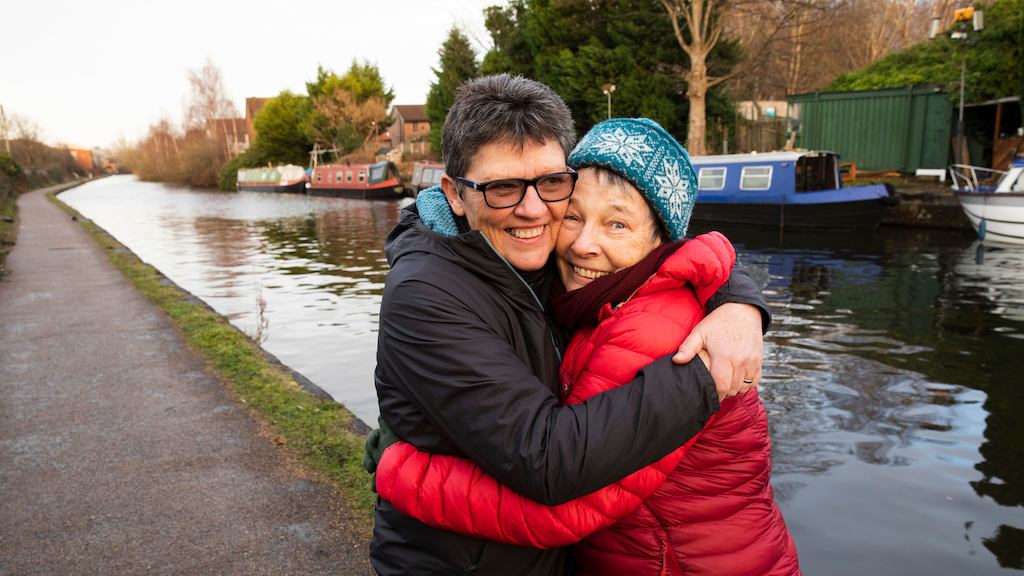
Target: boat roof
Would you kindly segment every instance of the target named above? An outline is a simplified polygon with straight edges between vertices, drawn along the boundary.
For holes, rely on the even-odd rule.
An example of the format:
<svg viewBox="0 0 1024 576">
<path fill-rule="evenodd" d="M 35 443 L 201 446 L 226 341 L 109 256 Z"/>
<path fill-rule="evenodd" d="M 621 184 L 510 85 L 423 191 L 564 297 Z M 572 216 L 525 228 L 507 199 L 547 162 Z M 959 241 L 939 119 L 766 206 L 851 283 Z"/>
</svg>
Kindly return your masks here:
<svg viewBox="0 0 1024 576">
<path fill-rule="evenodd" d="M 317 169 L 331 169 L 342 168 L 347 169 L 366 168 L 388 163 L 388 161 L 384 161 L 369 163 L 332 163 L 318 164 Z"/>
<path fill-rule="evenodd" d="M 691 162 L 695 165 L 724 164 L 741 164 L 764 163 L 794 161 L 806 156 L 823 155 L 833 155 L 836 153 L 824 151 L 811 151 L 806 150 L 802 151 L 771 152 L 763 153 L 735 154 L 700 156 L 691 156 Z"/>
</svg>

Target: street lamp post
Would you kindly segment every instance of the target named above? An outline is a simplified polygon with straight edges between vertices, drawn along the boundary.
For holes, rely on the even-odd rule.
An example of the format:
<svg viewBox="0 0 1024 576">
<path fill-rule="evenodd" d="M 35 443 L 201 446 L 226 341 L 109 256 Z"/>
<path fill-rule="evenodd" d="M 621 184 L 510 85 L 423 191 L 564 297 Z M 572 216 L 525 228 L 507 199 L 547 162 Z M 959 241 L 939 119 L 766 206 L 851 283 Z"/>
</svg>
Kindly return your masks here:
<svg viewBox="0 0 1024 576">
<path fill-rule="evenodd" d="M 609 119 L 612 117 L 611 106 L 612 93 L 614 92 L 616 88 L 615 84 L 607 83 L 602 86 L 602 91 L 607 97 L 607 114 Z"/>
<path fill-rule="evenodd" d="M 984 26 L 983 12 L 976 10 L 972 7 L 959 9 L 954 12 L 954 23 L 957 29 L 950 34 L 951 39 L 962 40 L 964 44 L 961 61 L 961 68 L 959 92 L 958 115 L 956 141 L 955 160 L 956 164 L 964 164 L 965 130 L 964 110 L 967 45 L 968 38 L 967 27 L 968 21 L 975 32 L 980 32 Z M 934 24 L 933 31 L 937 28 Z"/>
</svg>

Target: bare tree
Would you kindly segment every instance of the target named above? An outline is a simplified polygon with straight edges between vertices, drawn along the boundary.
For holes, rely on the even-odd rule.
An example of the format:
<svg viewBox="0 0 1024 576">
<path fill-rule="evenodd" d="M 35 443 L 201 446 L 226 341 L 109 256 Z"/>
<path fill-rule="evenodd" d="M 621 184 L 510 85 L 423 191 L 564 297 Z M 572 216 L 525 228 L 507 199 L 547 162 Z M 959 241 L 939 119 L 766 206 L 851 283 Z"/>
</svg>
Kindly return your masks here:
<svg viewBox="0 0 1024 576">
<path fill-rule="evenodd" d="M 728 37 L 738 39 L 743 46 L 759 48 L 746 50 L 745 70 L 757 69 L 758 73 L 735 75 L 729 82 L 732 93 L 743 99 L 780 99 L 786 95 L 820 89 L 842 74 L 871 64 L 889 54 L 926 40 L 932 17 L 938 17 L 942 28 L 949 27 L 957 0 L 808 0 L 797 2 L 790 0 L 763 0 L 738 3 L 729 13 L 724 32 Z M 765 23 L 782 22 L 780 32 L 766 44 L 758 37 L 778 26 Z M 797 9 L 786 10 L 787 5 Z"/>
<path fill-rule="evenodd" d="M 226 95 L 220 70 L 209 58 L 200 70 L 189 69 L 188 76 L 191 92 L 186 109 L 185 122 L 185 129 L 198 128 L 205 128 L 210 120 L 236 117 L 238 113 L 234 105 Z"/>
<path fill-rule="evenodd" d="M 793 14 L 811 0 L 660 0 L 670 19 L 677 42 L 688 58 L 689 65 L 682 73 L 687 85 L 687 96 L 689 103 L 687 146 L 692 155 L 706 154 L 706 96 L 709 89 L 748 69 L 751 60 L 725 75 L 713 76 L 709 74 L 708 56 L 725 34 L 727 27 L 731 25 L 730 37 L 744 45 L 750 54 L 761 54 L 777 40 L 793 19 Z M 745 21 L 752 22 L 752 18 L 735 18 L 734 14 L 745 12 L 758 14 L 758 23 L 744 30 L 738 25 Z"/>
</svg>

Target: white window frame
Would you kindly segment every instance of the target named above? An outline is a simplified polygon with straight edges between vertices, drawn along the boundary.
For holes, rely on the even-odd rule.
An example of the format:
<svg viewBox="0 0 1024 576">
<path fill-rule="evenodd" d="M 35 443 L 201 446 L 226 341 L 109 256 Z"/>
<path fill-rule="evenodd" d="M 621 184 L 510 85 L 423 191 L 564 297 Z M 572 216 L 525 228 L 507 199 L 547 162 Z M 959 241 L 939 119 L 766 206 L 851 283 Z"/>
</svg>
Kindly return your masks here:
<svg viewBox="0 0 1024 576">
<path fill-rule="evenodd" d="M 718 191 L 724 189 L 728 172 L 728 167 L 700 167 L 698 174 L 698 190 Z M 704 177 L 705 171 L 714 171 L 717 170 L 721 170 L 721 185 L 718 187 L 706 187 L 701 184 Z M 717 176 L 709 176 L 709 178 L 717 178 Z"/>
<path fill-rule="evenodd" d="M 765 191 L 770 189 L 771 187 L 773 172 L 773 166 L 765 166 L 745 166 L 742 168 L 740 180 L 740 190 L 759 191 Z M 767 169 L 767 174 L 765 175 L 758 174 L 749 176 L 754 177 L 762 177 L 767 176 L 767 181 L 765 187 L 755 187 L 745 186 L 745 181 L 748 176 L 748 171 L 753 170 L 762 170 Z"/>
<path fill-rule="evenodd" d="M 358 172 L 357 177 L 357 181 L 361 183 L 366 181 L 366 170 L 362 169 L 361 168 Z"/>
</svg>

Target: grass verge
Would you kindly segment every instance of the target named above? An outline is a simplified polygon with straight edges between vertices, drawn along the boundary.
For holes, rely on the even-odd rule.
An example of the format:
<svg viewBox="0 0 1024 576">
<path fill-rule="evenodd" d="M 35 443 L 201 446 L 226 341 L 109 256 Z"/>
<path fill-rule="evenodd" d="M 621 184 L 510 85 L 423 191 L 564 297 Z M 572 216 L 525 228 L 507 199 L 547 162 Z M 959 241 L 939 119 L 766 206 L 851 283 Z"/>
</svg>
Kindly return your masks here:
<svg viewBox="0 0 1024 576">
<path fill-rule="evenodd" d="M 5 194 L 0 193 L 0 278 L 6 274 L 6 257 L 12 249 L 16 241 L 17 231 L 17 193 Z"/>
<path fill-rule="evenodd" d="M 214 370 L 275 436 L 277 443 L 287 445 L 303 464 L 316 471 L 333 485 L 351 511 L 359 529 L 370 533 L 375 496 L 370 489 L 370 477 L 361 467 L 364 438 L 353 430 L 353 415 L 341 405 L 331 400 L 323 400 L 302 389 L 288 372 L 267 358 L 254 342 L 219 315 L 170 282 L 158 271 L 141 260 L 99 227 L 59 200 L 53 192 L 47 197 L 67 212 L 75 216 L 88 233 L 104 248 L 111 263 L 119 270 L 150 300 L 166 312 L 181 330 L 189 346 L 203 356 Z"/>
</svg>

